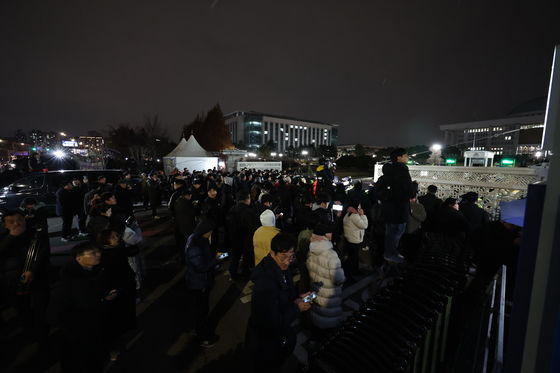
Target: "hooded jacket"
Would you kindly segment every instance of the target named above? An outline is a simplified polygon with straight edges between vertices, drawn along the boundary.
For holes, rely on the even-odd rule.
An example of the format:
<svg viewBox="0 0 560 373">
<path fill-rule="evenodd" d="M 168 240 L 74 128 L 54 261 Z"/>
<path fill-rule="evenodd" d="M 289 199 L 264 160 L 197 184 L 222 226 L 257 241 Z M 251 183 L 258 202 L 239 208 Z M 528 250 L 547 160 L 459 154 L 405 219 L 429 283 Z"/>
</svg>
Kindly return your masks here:
<svg viewBox="0 0 560 373">
<path fill-rule="evenodd" d="M 315 326 L 321 329 L 334 328 L 338 326 L 344 318 L 344 314 L 342 308 L 342 286 L 345 281 L 345 277 L 340 260 L 337 254 L 334 250 L 331 242 L 327 240 L 321 241 L 312 241 L 310 244 L 310 250 L 306 264 L 311 282 L 322 282 L 323 284 L 317 293 L 317 297 L 312 305 L 310 315 L 312 321 Z"/>
<path fill-rule="evenodd" d="M 255 232 L 253 236 L 253 242 L 255 261 L 255 266 L 259 264 L 262 259 L 268 255 L 271 249 L 271 243 L 272 239 L 279 233 L 280 233 L 280 229 L 275 227 L 275 220 L 274 213 L 270 210 L 267 209 L 262 213 L 260 218 L 262 226 L 258 228 Z"/>
</svg>

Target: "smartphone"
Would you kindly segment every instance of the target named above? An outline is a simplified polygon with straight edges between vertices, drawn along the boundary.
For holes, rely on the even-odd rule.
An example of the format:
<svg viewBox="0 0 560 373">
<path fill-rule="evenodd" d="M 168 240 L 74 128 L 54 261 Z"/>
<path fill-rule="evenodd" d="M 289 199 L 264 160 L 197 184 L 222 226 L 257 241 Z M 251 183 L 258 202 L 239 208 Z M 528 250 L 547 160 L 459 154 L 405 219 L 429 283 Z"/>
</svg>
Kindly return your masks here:
<svg viewBox="0 0 560 373">
<path fill-rule="evenodd" d="M 219 261 L 220 260 L 227 258 L 229 255 L 229 253 L 225 252 L 221 254 L 218 257 Z"/>
<path fill-rule="evenodd" d="M 332 208 L 334 211 L 341 211 L 343 210 L 343 206 L 341 205 L 333 205 Z"/>
<path fill-rule="evenodd" d="M 303 302 L 308 303 L 312 302 L 313 300 L 317 298 L 317 293 L 315 292 L 311 292 L 310 294 L 303 298 Z"/>
</svg>

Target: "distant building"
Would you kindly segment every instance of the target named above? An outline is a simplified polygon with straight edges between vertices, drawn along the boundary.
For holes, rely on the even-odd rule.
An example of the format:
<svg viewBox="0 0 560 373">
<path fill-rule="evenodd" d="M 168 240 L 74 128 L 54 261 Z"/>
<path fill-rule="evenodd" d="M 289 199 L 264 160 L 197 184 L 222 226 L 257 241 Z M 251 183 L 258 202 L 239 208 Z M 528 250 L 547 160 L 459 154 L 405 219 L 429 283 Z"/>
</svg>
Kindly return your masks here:
<svg viewBox="0 0 560 373">
<path fill-rule="evenodd" d="M 30 144 L 27 144 L 22 142 L 18 142 L 16 138 L 4 138 L 0 140 L 0 162 L 8 162 L 18 157 L 25 157 L 29 155 Z"/>
<path fill-rule="evenodd" d="M 99 136 L 79 136 L 78 141 L 78 147 L 81 149 L 87 149 L 88 151 L 93 153 L 102 151 L 104 146 L 104 141 L 103 137 Z"/>
<path fill-rule="evenodd" d="M 60 145 L 59 137 L 57 133 L 53 131 L 46 131 L 38 130 L 34 129 L 34 130 L 29 131 L 27 138 L 29 142 L 34 147 L 38 149 L 43 150 L 54 148 Z"/>
<path fill-rule="evenodd" d="M 352 156 L 356 156 L 356 144 L 346 144 L 344 145 L 337 145 L 337 158 L 350 155 Z M 385 147 L 380 146 L 366 145 L 362 144 L 364 151 L 364 155 L 368 156 L 372 156 L 378 151 Z"/>
<path fill-rule="evenodd" d="M 316 121 L 254 112 L 252 111 L 245 112 L 241 111 L 238 111 L 225 115 L 225 122 L 229 129 L 233 143 L 238 145 L 242 144 L 249 149 L 256 149 L 262 145 L 271 141 L 275 144 L 276 151 L 281 152 L 286 151 L 289 147 L 298 148 L 304 146 L 336 145 L 338 140 L 338 125 Z"/>
<path fill-rule="evenodd" d="M 544 99 L 535 99 L 517 107 L 513 111 L 503 118 L 489 120 L 441 125 L 440 130 L 444 131 L 444 141 L 446 146 L 456 146 L 465 150 L 480 150 L 491 151 L 498 155 L 534 154 L 540 150 L 542 136 L 544 127 L 545 109 Z"/>
</svg>

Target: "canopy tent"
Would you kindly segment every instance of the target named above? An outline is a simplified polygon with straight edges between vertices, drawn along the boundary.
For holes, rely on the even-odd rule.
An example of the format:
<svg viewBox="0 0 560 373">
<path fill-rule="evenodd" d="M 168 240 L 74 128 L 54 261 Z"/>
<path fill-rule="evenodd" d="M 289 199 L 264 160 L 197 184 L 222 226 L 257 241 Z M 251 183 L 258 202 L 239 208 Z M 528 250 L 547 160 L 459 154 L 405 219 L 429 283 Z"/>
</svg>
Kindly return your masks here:
<svg viewBox="0 0 560 373">
<path fill-rule="evenodd" d="M 198 142 L 192 134 L 187 141 L 183 137 L 178 145 L 167 155 L 163 158 L 164 162 L 164 169 L 167 175 L 175 168 L 179 169 L 181 172 L 185 167 L 190 171 L 201 171 L 218 167 L 218 157 L 209 156 L 209 154 Z"/>
</svg>

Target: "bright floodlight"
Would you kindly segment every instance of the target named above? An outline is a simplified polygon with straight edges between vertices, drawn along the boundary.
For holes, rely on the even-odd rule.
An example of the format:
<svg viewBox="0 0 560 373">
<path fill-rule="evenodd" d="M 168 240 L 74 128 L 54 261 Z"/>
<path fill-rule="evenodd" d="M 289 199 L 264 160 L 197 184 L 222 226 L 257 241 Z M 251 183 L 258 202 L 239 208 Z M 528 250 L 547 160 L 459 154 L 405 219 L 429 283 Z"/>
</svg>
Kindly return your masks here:
<svg viewBox="0 0 560 373">
<path fill-rule="evenodd" d="M 283 157 L 283 154 L 281 153 L 277 155 L 280 157 Z"/>
<path fill-rule="evenodd" d="M 301 154 L 305 156 L 308 155 L 308 151 L 306 150 L 302 150 Z"/>
<path fill-rule="evenodd" d="M 437 152 L 441 151 L 442 147 L 440 144 L 433 144 L 432 146 L 432 150 Z"/>
<path fill-rule="evenodd" d="M 64 158 L 65 154 L 63 151 L 59 150 L 55 150 L 53 153 L 53 155 L 58 159 L 60 159 Z"/>
</svg>

